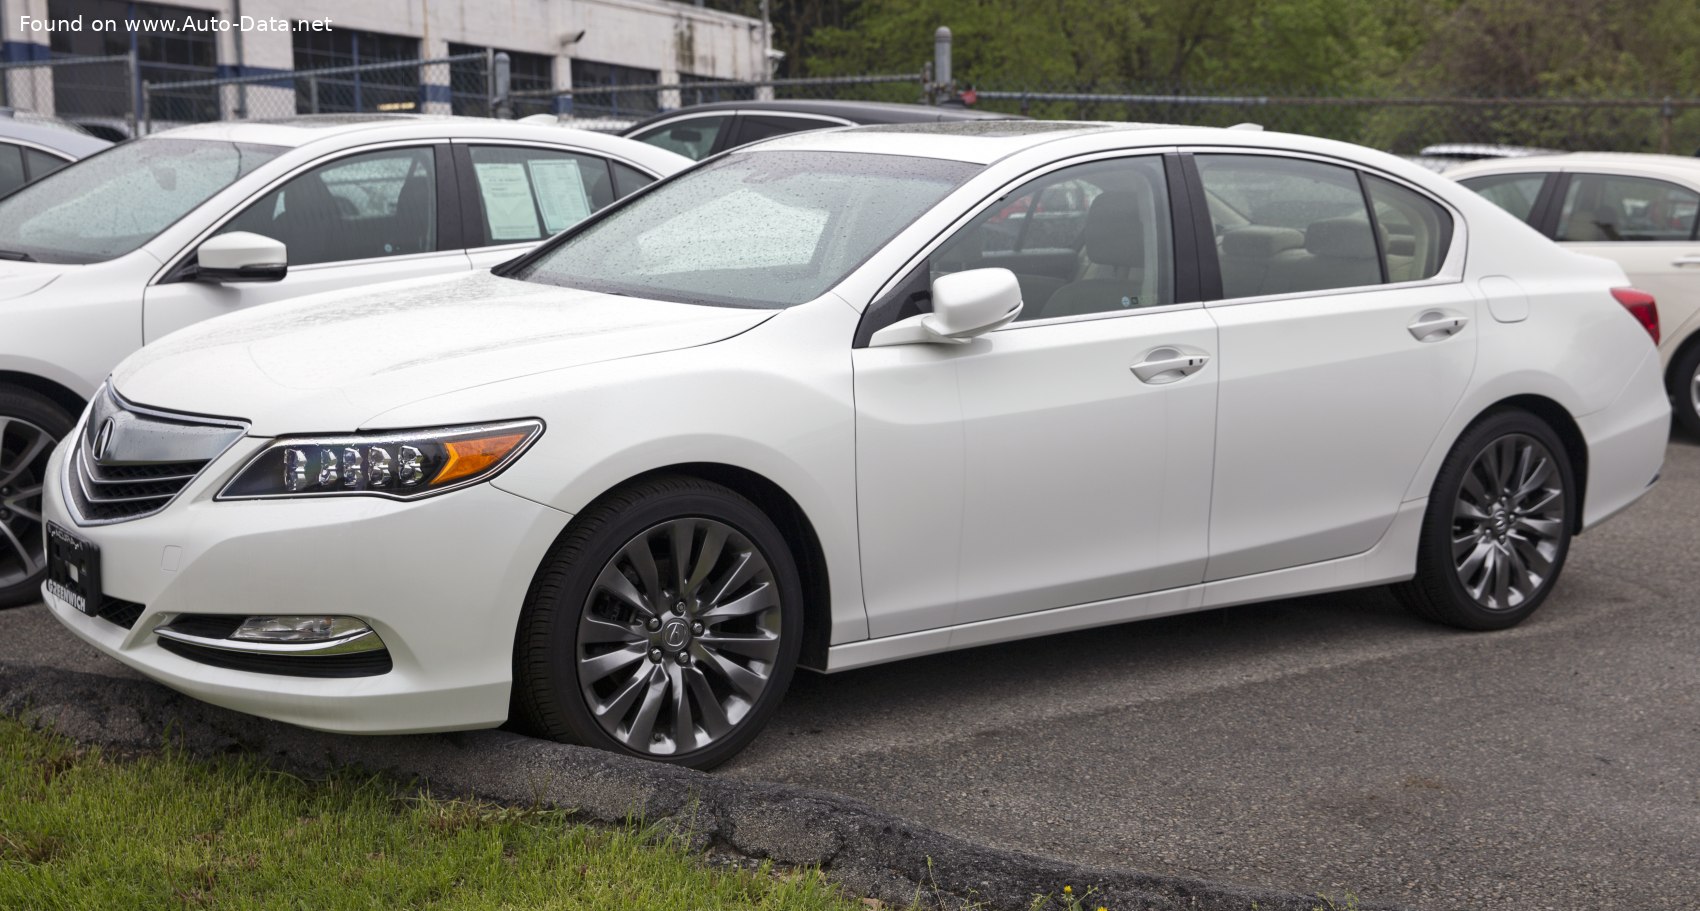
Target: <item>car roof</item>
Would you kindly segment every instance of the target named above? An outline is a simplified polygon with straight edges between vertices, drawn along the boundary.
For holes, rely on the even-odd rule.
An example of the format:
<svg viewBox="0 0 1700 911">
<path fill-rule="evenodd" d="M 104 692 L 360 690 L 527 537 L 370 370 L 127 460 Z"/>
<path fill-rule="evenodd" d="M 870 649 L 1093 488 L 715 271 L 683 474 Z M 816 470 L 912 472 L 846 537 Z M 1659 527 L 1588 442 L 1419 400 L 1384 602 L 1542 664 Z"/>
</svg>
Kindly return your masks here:
<svg viewBox="0 0 1700 911">
<path fill-rule="evenodd" d="M 80 159 L 110 146 L 111 142 L 91 135 L 72 124 L 61 121 L 6 111 L 0 114 L 0 139 L 10 139 L 45 148 L 76 159 Z"/>
<path fill-rule="evenodd" d="M 1543 171 L 1573 171 L 1596 169 L 1609 172 L 1616 171 L 1663 173 L 1680 175 L 1690 180 L 1700 179 L 1700 158 L 1645 153 L 1597 152 L 1573 152 L 1539 156 L 1470 162 L 1448 170 L 1446 175 L 1455 179 L 1480 174 Z"/>
<path fill-rule="evenodd" d="M 1296 150 L 1346 157 L 1359 161 L 1398 161 L 1384 153 L 1331 140 L 1295 134 L 1158 123 L 1014 120 L 874 125 L 792 133 L 743 147 L 748 151 L 807 150 L 858 152 L 954 160 L 985 165 L 1040 145 L 1080 137 L 1101 136 L 1106 147 L 1121 145 L 1152 146 L 1230 146 Z M 1394 167 L 1404 169 L 1409 164 L 1400 160 Z"/>
<path fill-rule="evenodd" d="M 810 114 L 835 117 L 861 124 L 1025 119 L 1018 115 L 976 110 L 958 105 L 936 106 L 883 102 L 797 99 L 793 100 L 759 100 L 712 102 L 690 105 L 651 116 L 632 125 L 625 132 L 635 131 L 654 123 L 682 116 L 720 112 L 754 112 Z"/>
<path fill-rule="evenodd" d="M 559 143 L 624 159 L 666 176 L 691 165 L 690 159 L 657 147 L 609 134 L 550 124 L 524 123 L 508 120 L 472 117 L 396 114 L 330 114 L 263 120 L 220 121 L 184 126 L 151 134 L 143 140 L 167 138 L 251 143 L 297 148 L 325 141 L 347 146 L 353 139 L 361 143 L 394 140 L 476 139 L 534 141 Z"/>
</svg>

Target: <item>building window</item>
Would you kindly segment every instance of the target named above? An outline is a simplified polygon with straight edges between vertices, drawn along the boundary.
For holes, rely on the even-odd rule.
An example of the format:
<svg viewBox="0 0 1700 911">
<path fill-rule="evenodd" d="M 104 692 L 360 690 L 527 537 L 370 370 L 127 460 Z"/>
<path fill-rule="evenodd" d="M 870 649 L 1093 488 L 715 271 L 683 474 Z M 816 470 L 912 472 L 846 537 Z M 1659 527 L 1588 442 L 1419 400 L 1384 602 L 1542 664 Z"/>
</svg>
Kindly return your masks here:
<svg viewBox="0 0 1700 911">
<path fill-rule="evenodd" d="M 293 65 L 296 72 L 296 108 L 298 113 L 415 112 L 422 110 L 424 98 L 419 65 L 406 65 L 308 78 L 304 71 L 399 61 L 414 62 L 419 58 L 419 42 L 417 38 L 346 29 L 326 31 L 297 30 L 293 34 Z"/>
<path fill-rule="evenodd" d="M 573 60 L 571 66 L 574 93 L 572 114 L 579 117 L 594 116 L 639 118 L 659 111 L 657 93 L 654 89 L 631 91 L 605 91 L 623 86 L 653 86 L 659 82 L 659 71 L 585 60 Z"/>
<path fill-rule="evenodd" d="M 124 55 L 135 49 L 142 81 L 164 83 L 212 78 L 217 75 L 217 33 L 212 31 L 179 31 L 185 18 L 209 19 L 208 11 L 168 5 L 117 0 L 49 0 L 49 19 L 112 19 L 124 25 L 133 20 L 139 28 L 115 31 L 53 31 L 49 44 L 55 55 L 94 56 Z M 53 67 L 55 109 L 60 116 L 127 117 L 135 111 L 140 86 L 131 87 L 124 62 Z M 217 90 L 211 86 L 177 91 L 161 90 L 150 94 L 150 114 L 156 122 L 183 122 L 220 119 Z"/>
<path fill-rule="evenodd" d="M 734 80 L 680 73 L 679 80 L 681 87 L 679 91 L 681 106 L 727 101 L 746 101 L 755 99 L 755 88 L 749 85 L 736 83 Z"/>
<path fill-rule="evenodd" d="M 553 72 L 554 58 L 548 55 L 506 51 L 510 59 L 510 87 L 514 96 L 511 103 L 514 117 L 518 118 L 541 113 L 553 113 L 555 109 Z M 477 116 L 490 116 L 488 97 L 490 88 L 484 59 L 455 62 L 450 66 L 451 112 L 456 115 Z M 448 50 L 451 57 L 500 51 L 478 46 L 451 43 Z"/>
</svg>

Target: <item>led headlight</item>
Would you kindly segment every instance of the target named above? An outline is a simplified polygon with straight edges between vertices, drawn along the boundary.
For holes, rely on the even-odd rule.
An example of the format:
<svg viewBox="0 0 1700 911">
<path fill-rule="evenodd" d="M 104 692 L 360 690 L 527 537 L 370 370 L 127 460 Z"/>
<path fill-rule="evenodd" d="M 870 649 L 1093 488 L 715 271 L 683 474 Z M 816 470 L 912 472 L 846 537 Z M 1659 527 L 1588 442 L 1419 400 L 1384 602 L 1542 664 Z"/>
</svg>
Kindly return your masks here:
<svg viewBox="0 0 1700 911">
<path fill-rule="evenodd" d="M 280 438 L 253 457 L 217 497 L 224 500 L 347 495 L 379 496 L 396 499 L 414 499 L 462 487 L 490 478 L 519 456 L 540 434 L 544 426 L 537 419 L 492 424 L 342 436 Z"/>
</svg>

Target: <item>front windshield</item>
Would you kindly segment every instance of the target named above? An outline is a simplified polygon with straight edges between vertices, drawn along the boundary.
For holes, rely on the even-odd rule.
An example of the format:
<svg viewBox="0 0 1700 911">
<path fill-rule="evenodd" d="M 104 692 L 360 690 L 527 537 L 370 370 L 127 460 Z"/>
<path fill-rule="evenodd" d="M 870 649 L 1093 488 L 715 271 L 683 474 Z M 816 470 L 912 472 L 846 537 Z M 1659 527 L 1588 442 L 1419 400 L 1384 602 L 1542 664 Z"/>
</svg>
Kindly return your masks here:
<svg viewBox="0 0 1700 911">
<path fill-rule="evenodd" d="M 818 151 L 751 151 L 714 160 L 649 191 L 544 254 L 516 277 L 552 284 L 662 300 L 778 310 L 812 300 L 830 289 L 917 217 L 979 170 L 978 164 L 877 154 Z"/>
<path fill-rule="evenodd" d="M 25 257 L 41 262 L 82 264 L 109 260 L 137 249 L 214 194 L 287 149 L 282 147 L 221 141 L 160 138 L 124 143 L 67 167 L 0 200 L 0 256 Z"/>
</svg>

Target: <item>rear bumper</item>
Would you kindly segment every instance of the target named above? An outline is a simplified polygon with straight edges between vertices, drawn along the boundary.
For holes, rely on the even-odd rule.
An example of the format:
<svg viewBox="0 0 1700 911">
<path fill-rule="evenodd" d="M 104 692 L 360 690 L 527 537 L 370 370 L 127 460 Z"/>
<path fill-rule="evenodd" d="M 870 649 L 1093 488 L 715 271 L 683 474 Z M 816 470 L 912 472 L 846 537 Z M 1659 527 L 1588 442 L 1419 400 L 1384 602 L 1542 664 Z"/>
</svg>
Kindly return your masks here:
<svg viewBox="0 0 1700 911">
<path fill-rule="evenodd" d="M 1660 357 L 1656 351 L 1649 351 L 1632 379 L 1612 405 L 1576 420 L 1588 447 L 1588 476 L 1582 528 L 1592 528 L 1634 503 L 1650 489 L 1661 472 L 1670 431 L 1671 410 L 1663 382 Z"/>
</svg>

